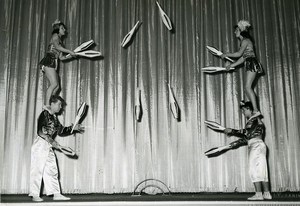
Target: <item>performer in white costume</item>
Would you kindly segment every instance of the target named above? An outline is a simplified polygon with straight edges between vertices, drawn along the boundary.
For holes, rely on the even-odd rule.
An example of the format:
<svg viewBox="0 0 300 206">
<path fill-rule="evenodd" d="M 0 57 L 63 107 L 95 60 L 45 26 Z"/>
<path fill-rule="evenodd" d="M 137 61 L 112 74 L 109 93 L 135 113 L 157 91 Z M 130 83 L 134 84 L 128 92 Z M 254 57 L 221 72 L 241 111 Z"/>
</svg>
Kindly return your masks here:
<svg viewBox="0 0 300 206">
<path fill-rule="evenodd" d="M 42 181 L 43 179 L 45 190 L 47 195 L 54 195 L 52 200 L 70 200 L 70 198 L 66 197 L 61 194 L 60 186 L 58 178 L 58 170 L 55 153 L 54 154 L 53 148 L 58 149 L 60 145 L 53 139 L 57 135 L 62 135 L 66 136 L 71 134 L 72 126 L 64 127 L 59 121 L 56 115 L 61 111 L 64 100 L 59 96 L 51 96 L 49 109 L 47 108 L 41 113 L 38 119 L 38 125 L 37 132 L 38 136 L 34 140 L 31 150 L 31 159 L 30 182 L 30 192 L 29 196 L 32 196 L 32 201 L 42 201 L 44 200 L 38 196 L 40 196 Z M 78 124 L 75 128 L 75 132 L 83 132 L 83 128 Z"/>
<path fill-rule="evenodd" d="M 268 200 L 272 199 L 269 188 L 268 169 L 266 156 L 267 148 L 263 140 L 264 130 L 265 132 L 265 126 L 259 117 L 255 115 L 253 111 L 253 107 L 251 102 L 244 102 L 242 101 L 240 105 L 242 112 L 247 119 L 247 122 L 244 129 L 239 130 L 228 128 L 227 127 L 224 131 L 225 134 L 239 137 L 239 139 L 233 142 L 228 145 L 219 147 L 214 149 L 214 153 L 221 153 L 228 150 L 237 148 L 244 145 L 248 145 L 249 151 L 249 172 L 250 178 L 254 185 L 256 192 L 254 196 L 248 198 L 248 200 Z"/>
</svg>

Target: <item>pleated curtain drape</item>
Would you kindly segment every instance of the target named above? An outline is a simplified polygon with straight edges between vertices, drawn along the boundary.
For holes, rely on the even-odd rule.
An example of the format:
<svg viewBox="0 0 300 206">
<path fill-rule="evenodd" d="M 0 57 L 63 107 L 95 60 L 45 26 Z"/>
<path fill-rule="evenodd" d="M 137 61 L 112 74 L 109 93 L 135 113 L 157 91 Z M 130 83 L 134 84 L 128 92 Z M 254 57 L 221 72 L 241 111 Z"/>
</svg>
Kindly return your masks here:
<svg viewBox="0 0 300 206">
<path fill-rule="evenodd" d="M 73 122 L 80 103 L 85 102 L 89 105 L 87 116 L 82 124 L 86 127 L 85 133 L 55 138 L 59 143 L 73 148 L 79 156 L 75 160 L 56 151 L 59 166 L 61 186 L 64 193 L 130 193 L 138 183 L 147 178 L 155 178 L 165 182 L 172 192 L 248 192 L 254 190 L 248 174 L 248 151 L 246 146 L 213 158 L 207 158 L 203 152 L 213 147 L 228 144 L 237 139 L 208 129 L 204 124 L 204 120 L 212 120 L 228 127 L 240 129 L 246 122 L 239 109 L 239 102 L 244 98 L 245 71 L 242 67 L 230 73 L 206 74 L 200 71 L 203 66 L 224 66 L 224 62 L 207 51 L 206 45 L 214 46 L 225 52 L 237 51 L 240 45 L 233 32 L 233 26 L 241 19 L 248 19 L 253 26 L 252 34 L 255 40 L 257 55 L 265 70 L 265 74 L 258 79 L 255 89 L 266 128 L 265 141 L 268 147 L 269 172 L 272 191 L 300 191 L 300 140 L 300 109 L 300 0 L 158 0 L 172 22 L 174 30 L 170 31 L 163 25 L 155 0 L 0 0 L 0 33 L 1 37 L 0 58 L 0 122 L 1 194 L 29 193 L 30 151 L 32 142 L 36 136 L 37 118 L 42 111 L 48 82 L 38 65 L 47 48 L 52 32 L 51 24 L 56 19 L 63 21 L 68 29 L 68 35 L 64 42 L 67 49 L 75 49 L 80 43 L 93 39 L 96 43 L 92 49 L 102 52 L 103 57 L 95 59 L 82 58 L 60 63 L 61 96 L 68 102 L 65 111 L 59 118 L 66 127 Z M 179 106 L 179 119 L 175 119 L 170 111 L 168 83 Z M 125 48 L 121 47 L 122 40 L 137 21 L 141 22 L 130 44 Z M 139 89 L 143 115 L 140 122 L 135 120 L 134 109 Z"/>
</svg>

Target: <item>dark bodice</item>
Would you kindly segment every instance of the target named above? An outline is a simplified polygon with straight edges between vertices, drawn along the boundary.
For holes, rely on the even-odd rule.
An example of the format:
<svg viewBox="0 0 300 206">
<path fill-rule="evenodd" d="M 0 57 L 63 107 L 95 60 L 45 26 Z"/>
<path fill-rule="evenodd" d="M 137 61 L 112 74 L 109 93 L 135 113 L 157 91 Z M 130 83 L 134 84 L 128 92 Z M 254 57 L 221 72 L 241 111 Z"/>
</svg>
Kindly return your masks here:
<svg viewBox="0 0 300 206">
<path fill-rule="evenodd" d="M 248 141 L 249 140 L 253 138 L 258 138 L 256 137 L 263 139 L 264 132 L 265 130 L 265 126 L 264 124 L 259 117 L 253 117 L 255 118 L 250 118 L 247 122 L 244 129 L 238 130 L 232 129 L 232 132 L 229 134 L 231 135 L 240 137 L 240 139 L 231 143 L 230 144 L 232 148 L 236 148 L 243 145 L 246 145 Z"/>
<path fill-rule="evenodd" d="M 57 135 L 63 136 L 64 135 L 70 135 L 71 133 L 72 126 L 66 127 L 63 126 L 59 121 L 56 115 L 54 114 L 50 114 L 49 111 L 45 110 L 39 115 L 38 122 L 37 131 L 38 135 L 45 138 L 52 138 L 52 139 Z"/>
</svg>

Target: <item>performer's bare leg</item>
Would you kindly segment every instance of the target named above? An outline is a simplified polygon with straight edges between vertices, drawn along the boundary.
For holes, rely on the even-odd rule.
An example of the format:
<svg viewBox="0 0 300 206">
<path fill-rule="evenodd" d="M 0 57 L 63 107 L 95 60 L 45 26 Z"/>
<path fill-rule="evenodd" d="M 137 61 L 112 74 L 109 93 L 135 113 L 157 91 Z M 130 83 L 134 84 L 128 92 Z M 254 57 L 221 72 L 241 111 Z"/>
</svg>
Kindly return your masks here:
<svg viewBox="0 0 300 206">
<path fill-rule="evenodd" d="M 247 71 L 246 74 L 246 80 L 245 91 L 247 96 L 251 102 L 253 106 L 253 112 L 255 113 L 259 111 L 258 108 L 256 98 L 256 96 L 252 87 L 254 81 L 256 76 L 256 72 Z"/>
<path fill-rule="evenodd" d="M 59 78 L 57 73 L 55 69 L 55 68 L 48 67 L 44 67 L 44 70 L 45 74 L 48 79 L 50 83 L 50 85 L 47 90 L 46 93 L 46 105 L 49 105 L 49 101 L 51 96 L 56 94 L 59 89 Z"/>
</svg>

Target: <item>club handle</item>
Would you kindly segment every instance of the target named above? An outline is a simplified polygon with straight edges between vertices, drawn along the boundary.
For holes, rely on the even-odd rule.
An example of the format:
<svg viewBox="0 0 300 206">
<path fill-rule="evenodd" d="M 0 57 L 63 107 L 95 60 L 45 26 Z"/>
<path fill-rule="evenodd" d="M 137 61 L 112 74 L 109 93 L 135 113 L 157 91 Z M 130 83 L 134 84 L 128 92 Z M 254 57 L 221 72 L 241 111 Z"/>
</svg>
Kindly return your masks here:
<svg viewBox="0 0 300 206">
<path fill-rule="evenodd" d="M 231 59 L 232 58 L 226 57 L 224 58 L 233 63 L 235 61 Z"/>
</svg>

